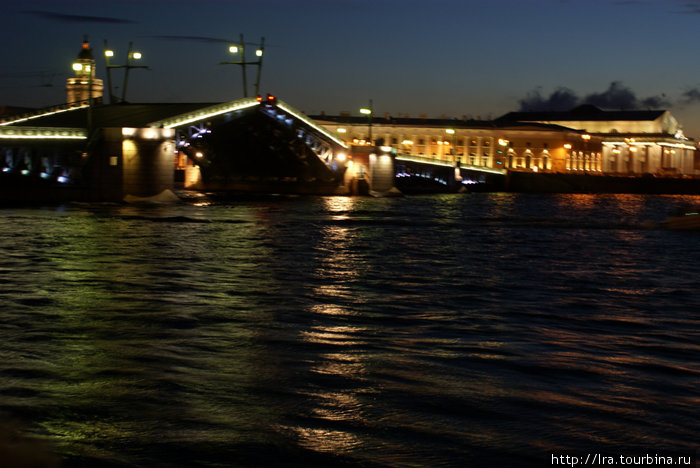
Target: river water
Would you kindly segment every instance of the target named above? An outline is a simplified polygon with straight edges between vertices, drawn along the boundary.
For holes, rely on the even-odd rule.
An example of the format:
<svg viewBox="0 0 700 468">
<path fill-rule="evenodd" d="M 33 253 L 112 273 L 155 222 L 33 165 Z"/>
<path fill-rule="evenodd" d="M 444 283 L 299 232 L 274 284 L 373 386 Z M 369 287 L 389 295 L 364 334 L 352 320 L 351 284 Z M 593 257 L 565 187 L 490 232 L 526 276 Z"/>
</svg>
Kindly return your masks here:
<svg viewBox="0 0 700 468">
<path fill-rule="evenodd" d="M 695 454 L 698 446 L 700 392 L 699 233 L 663 230 L 654 226 L 681 204 L 700 204 L 698 196 L 464 194 L 379 199 L 340 197 L 271 197 L 213 200 L 203 197 L 168 206 L 81 204 L 54 207 L 0 208 L 0 464 L 32 459 L 53 466 L 552 466 L 552 456 L 585 454 Z"/>
</svg>

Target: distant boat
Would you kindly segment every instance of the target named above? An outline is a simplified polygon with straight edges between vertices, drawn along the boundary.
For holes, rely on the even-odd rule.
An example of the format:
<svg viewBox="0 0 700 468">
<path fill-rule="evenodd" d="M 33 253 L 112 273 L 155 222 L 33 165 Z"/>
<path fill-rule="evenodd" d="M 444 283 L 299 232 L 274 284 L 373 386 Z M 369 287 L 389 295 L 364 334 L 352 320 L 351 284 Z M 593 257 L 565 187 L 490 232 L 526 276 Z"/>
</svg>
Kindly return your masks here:
<svg viewBox="0 0 700 468">
<path fill-rule="evenodd" d="M 700 210 L 684 210 L 678 214 L 669 217 L 661 223 L 662 227 L 670 229 L 687 230 L 700 230 Z"/>
</svg>

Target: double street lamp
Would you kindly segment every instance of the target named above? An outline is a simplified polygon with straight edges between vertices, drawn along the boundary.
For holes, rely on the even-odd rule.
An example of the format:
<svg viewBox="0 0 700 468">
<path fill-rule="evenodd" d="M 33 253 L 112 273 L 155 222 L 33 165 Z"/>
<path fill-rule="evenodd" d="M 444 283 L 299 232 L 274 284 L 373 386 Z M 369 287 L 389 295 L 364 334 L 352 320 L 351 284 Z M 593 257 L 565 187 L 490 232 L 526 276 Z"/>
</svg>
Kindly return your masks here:
<svg viewBox="0 0 700 468">
<path fill-rule="evenodd" d="M 107 42 L 105 39 L 105 52 L 104 50 L 107 76 L 109 99 L 110 105 L 114 99 L 111 80 L 111 69 L 116 68 L 124 68 L 125 70 L 121 101 L 119 102 L 126 102 L 126 93 L 129 73 L 132 68 L 140 68 L 147 69 L 147 66 L 139 65 L 135 65 L 133 61 L 138 61 L 142 59 L 142 53 L 133 50 L 133 43 L 130 42 L 125 65 L 114 65 L 110 63 L 115 54 L 113 50 L 108 48 Z"/>
<path fill-rule="evenodd" d="M 259 96 L 259 88 L 264 51 L 264 37 L 261 38 L 260 46 L 255 51 L 256 60 L 247 62 L 245 54 L 245 43 L 243 33 L 240 36 L 240 43 L 230 45 L 229 50 L 230 54 L 240 54 L 240 60 L 232 61 L 220 62 L 220 64 L 228 64 L 239 65 L 242 67 L 243 93 L 244 97 L 248 97 L 247 90 L 247 82 L 246 65 L 253 65 L 258 67 L 257 72 L 257 78 L 255 84 L 255 90 L 256 96 Z"/>
</svg>

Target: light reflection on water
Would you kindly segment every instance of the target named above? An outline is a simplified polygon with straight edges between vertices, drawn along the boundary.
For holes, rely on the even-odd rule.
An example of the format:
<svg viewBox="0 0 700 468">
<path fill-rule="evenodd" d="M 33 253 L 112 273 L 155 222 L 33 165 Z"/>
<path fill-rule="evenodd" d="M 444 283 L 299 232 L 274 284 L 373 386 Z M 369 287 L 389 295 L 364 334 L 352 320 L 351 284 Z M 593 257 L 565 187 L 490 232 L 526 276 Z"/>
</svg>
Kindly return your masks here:
<svg viewBox="0 0 700 468">
<path fill-rule="evenodd" d="M 0 413 L 47 442 L 69 467 L 83 464 L 225 466 L 293 464 L 407 466 L 473 464 L 543 466 L 552 451 L 694 450 L 698 383 L 698 243 L 696 234 L 649 229 L 677 205 L 700 202 L 698 197 L 491 194 L 380 199 L 335 197 L 268 198 L 162 206 L 76 205 L 54 210 L 3 209 L 0 227 L 0 317 Z"/>
</svg>

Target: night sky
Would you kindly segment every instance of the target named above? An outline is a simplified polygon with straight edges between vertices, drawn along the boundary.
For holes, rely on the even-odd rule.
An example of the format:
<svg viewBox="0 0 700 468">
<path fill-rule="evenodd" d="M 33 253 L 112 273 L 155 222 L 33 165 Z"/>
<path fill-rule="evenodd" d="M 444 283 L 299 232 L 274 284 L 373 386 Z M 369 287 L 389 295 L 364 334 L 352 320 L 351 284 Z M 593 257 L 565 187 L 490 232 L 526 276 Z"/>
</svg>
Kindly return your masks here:
<svg viewBox="0 0 700 468">
<path fill-rule="evenodd" d="M 39 107 L 65 102 L 65 82 L 86 33 L 98 60 L 98 77 L 105 78 L 102 56 L 105 39 L 117 54 L 113 63 L 121 63 L 131 40 L 144 55 L 143 63 L 151 70 L 132 70 L 127 99 L 133 102 L 220 102 L 242 97 L 240 67 L 218 63 L 232 59 L 227 44 L 244 34 L 247 41 L 257 43 L 263 35 L 266 43 L 261 92 L 271 92 L 308 114 L 348 112 L 355 114 L 372 99 L 376 114 L 489 118 L 514 110 L 565 110 L 587 101 L 608 109 L 670 109 L 682 123 L 688 136 L 700 138 L 700 1 L 526 0 L 209 0 L 36 1 L 10 2 L 2 0 L 2 70 L 0 74 L 0 105 Z M 115 75 L 115 83 L 121 85 L 121 77 Z M 251 70 L 249 84 L 255 80 Z"/>
</svg>

